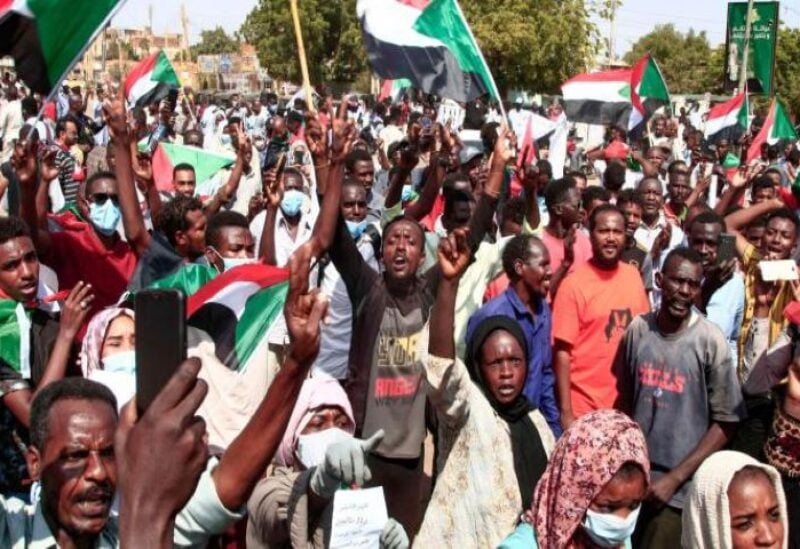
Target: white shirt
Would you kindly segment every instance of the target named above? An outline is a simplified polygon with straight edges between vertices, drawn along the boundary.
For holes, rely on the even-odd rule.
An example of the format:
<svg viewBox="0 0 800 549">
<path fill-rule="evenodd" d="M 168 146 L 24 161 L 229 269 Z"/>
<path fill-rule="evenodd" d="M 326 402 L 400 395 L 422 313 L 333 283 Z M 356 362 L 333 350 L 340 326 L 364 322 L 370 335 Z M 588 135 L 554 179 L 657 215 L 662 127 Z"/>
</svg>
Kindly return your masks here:
<svg viewBox="0 0 800 549">
<path fill-rule="evenodd" d="M 326 320 L 321 333 L 320 351 L 313 367 L 315 371 L 322 371 L 337 379 L 346 379 L 348 374 L 348 362 L 351 339 L 353 314 L 351 301 L 346 287 L 339 273 L 331 261 L 324 268 L 322 281 L 319 287 L 324 294 L 329 297 L 329 303 Z M 375 256 L 372 240 L 368 236 L 362 235 L 357 243 L 358 249 L 364 259 L 375 271 L 379 270 L 378 260 Z"/>
</svg>

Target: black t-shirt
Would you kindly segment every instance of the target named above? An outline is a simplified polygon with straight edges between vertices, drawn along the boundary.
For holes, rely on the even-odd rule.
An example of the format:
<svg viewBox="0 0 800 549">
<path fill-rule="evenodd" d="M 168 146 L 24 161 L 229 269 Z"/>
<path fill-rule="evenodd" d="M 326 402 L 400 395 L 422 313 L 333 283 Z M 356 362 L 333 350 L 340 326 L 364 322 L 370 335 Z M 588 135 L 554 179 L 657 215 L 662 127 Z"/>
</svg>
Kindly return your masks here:
<svg viewBox="0 0 800 549">
<path fill-rule="evenodd" d="M 27 380 L 0 356 L 0 494 L 7 495 L 13 493 L 27 492 L 29 485 L 23 481 L 29 478 L 24 453 L 29 440 L 28 431 L 2 402 L 4 396 L 19 390 L 26 389 L 34 390 L 42 378 L 58 333 L 58 323 L 51 314 L 36 309 L 31 316 L 31 343 L 30 356 L 31 378 Z"/>
</svg>

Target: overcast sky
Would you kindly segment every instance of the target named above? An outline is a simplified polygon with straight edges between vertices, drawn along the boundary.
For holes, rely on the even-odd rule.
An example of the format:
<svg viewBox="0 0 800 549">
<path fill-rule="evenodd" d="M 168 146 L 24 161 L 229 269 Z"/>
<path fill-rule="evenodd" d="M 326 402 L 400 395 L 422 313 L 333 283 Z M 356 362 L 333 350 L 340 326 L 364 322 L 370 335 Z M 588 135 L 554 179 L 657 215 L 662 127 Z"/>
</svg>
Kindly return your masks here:
<svg viewBox="0 0 800 549">
<path fill-rule="evenodd" d="M 655 24 L 672 22 L 683 31 L 693 28 L 706 31 L 712 46 L 724 42 L 727 1 L 723 0 L 672 0 L 668 2 L 655 2 L 651 0 L 623 0 L 617 19 L 617 52 L 624 53 L 638 37 L 650 31 Z M 257 4 L 257 0 L 186 0 L 192 41 L 198 37 L 201 30 L 221 25 L 229 32 L 237 30 L 253 7 Z M 149 4 L 153 6 L 154 32 L 180 31 L 180 0 L 128 0 L 112 23 L 115 26 L 143 27 L 147 22 Z M 800 28 L 800 3 L 795 0 L 783 0 L 781 4 L 781 19 L 790 26 Z M 607 36 L 607 26 L 603 24 L 600 30 Z"/>
</svg>

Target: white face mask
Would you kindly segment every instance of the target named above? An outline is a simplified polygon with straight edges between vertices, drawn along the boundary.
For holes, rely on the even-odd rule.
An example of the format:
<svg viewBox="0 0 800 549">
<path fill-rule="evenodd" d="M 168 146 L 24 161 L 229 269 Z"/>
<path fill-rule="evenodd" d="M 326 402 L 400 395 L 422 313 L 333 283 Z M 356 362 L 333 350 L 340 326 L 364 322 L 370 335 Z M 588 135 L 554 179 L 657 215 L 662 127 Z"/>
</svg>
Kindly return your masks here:
<svg viewBox="0 0 800 549">
<path fill-rule="evenodd" d="M 601 513 L 588 509 L 585 517 L 582 523 L 584 530 L 587 534 L 594 542 L 602 547 L 612 548 L 622 545 L 634 532 L 641 507 L 641 505 L 627 515 L 624 519 L 610 513 Z"/>
<path fill-rule="evenodd" d="M 296 454 L 301 463 L 307 468 L 320 465 L 325 461 L 325 454 L 329 446 L 335 443 L 352 438 L 352 435 L 338 428 L 331 428 L 319 432 L 306 435 L 299 435 L 297 445 Z"/>
</svg>

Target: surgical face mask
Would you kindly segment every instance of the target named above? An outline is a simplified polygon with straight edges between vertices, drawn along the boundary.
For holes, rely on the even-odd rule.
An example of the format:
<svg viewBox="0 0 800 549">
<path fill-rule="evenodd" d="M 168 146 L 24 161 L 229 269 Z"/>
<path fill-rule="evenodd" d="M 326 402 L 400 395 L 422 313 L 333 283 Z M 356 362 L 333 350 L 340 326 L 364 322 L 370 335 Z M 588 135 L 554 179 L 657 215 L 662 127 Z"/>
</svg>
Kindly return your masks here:
<svg viewBox="0 0 800 549">
<path fill-rule="evenodd" d="M 285 192 L 280 205 L 281 209 L 286 216 L 293 217 L 299 214 L 302 206 L 305 200 L 305 194 L 301 191 L 294 189 Z"/>
<path fill-rule="evenodd" d="M 409 202 L 418 198 L 418 194 L 414 189 L 412 185 L 404 185 L 402 189 L 401 202 L 405 203 Z"/>
<path fill-rule="evenodd" d="M 278 108 L 279 107 L 275 104 L 270 104 L 268 107 L 269 112 L 273 114 L 274 114 L 277 112 Z"/>
<path fill-rule="evenodd" d="M 634 533 L 641 506 L 630 512 L 628 516 L 624 519 L 610 513 L 599 513 L 587 508 L 586 515 L 582 523 L 582 525 L 587 535 L 596 543 L 602 547 L 606 547 L 610 548 L 622 545 Z"/>
<path fill-rule="evenodd" d="M 108 372 L 117 373 L 123 373 L 133 375 L 135 374 L 136 355 L 134 351 L 124 351 L 113 354 L 102 359 L 103 369 Z"/>
<path fill-rule="evenodd" d="M 102 204 L 92 203 L 89 210 L 89 218 L 94 227 L 103 235 L 109 236 L 115 232 L 121 217 L 121 211 L 119 207 L 111 198 L 105 200 Z"/>
<path fill-rule="evenodd" d="M 306 435 L 299 435 L 297 445 L 296 454 L 302 464 L 307 468 L 320 465 L 324 462 L 326 452 L 329 446 L 342 441 L 352 438 L 352 435 L 338 428 L 331 428 L 319 432 Z"/>
<path fill-rule="evenodd" d="M 232 143 L 232 139 L 230 135 L 229 134 L 225 134 L 223 133 L 220 137 L 221 143 L 224 145 L 231 145 Z"/>
<path fill-rule="evenodd" d="M 363 233 L 367 226 L 367 222 L 365 218 L 363 221 L 357 222 L 346 220 L 346 224 L 351 236 L 354 240 L 358 240 Z"/>
<path fill-rule="evenodd" d="M 254 258 L 250 258 L 246 257 L 242 258 L 238 257 L 234 258 L 229 258 L 223 257 L 212 245 L 208 248 L 213 251 L 220 259 L 223 263 L 223 272 L 242 265 L 254 264 L 257 260 Z"/>
</svg>

